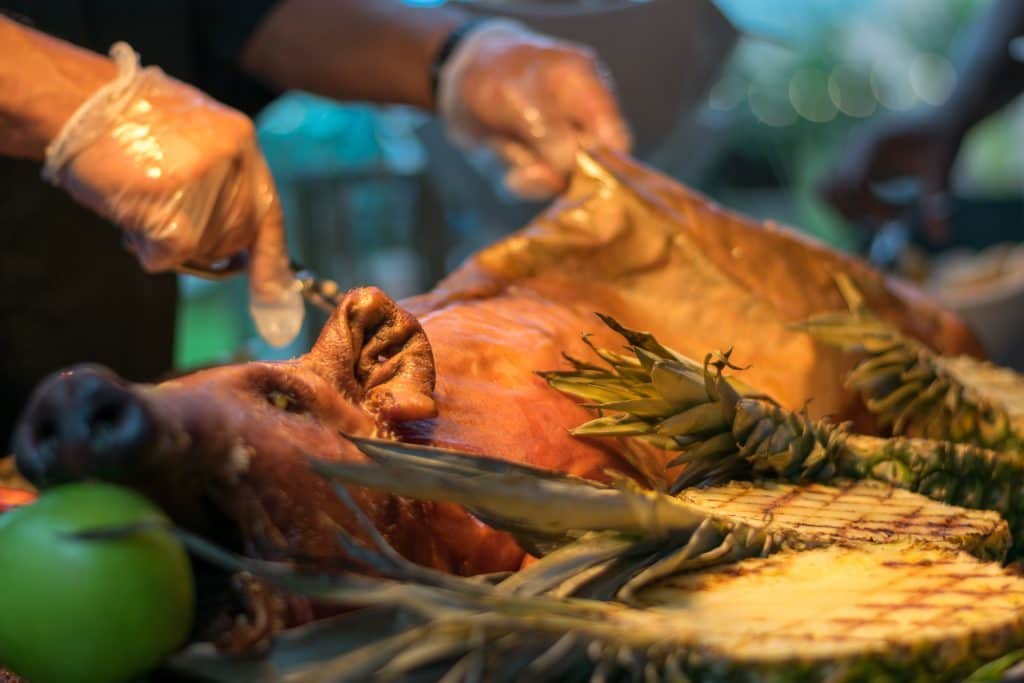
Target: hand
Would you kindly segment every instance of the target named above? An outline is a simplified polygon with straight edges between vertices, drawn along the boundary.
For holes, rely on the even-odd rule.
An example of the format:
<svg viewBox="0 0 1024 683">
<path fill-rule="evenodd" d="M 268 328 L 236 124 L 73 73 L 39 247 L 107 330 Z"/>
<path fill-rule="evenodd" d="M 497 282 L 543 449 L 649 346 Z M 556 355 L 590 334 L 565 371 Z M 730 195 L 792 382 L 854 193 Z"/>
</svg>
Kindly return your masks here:
<svg viewBox="0 0 1024 683">
<path fill-rule="evenodd" d="M 257 325 L 270 343 L 285 344 L 297 331 L 302 318 L 301 299 L 293 289 L 285 243 L 282 212 L 271 174 L 257 144 L 252 122 L 245 116 L 210 99 L 206 95 L 155 70 L 132 71 L 132 64 L 119 63 L 122 75 L 109 93 L 84 105 L 47 150 L 46 174 L 80 202 L 109 219 L 125 232 L 126 242 L 148 271 L 171 270 L 188 263 L 206 266 L 247 251 L 254 310 L 277 312 L 276 322 L 257 317 Z M 122 52 L 118 57 L 121 62 L 129 58 Z"/>
<path fill-rule="evenodd" d="M 843 161 L 821 185 L 821 195 L 843 215 L 871 226 L 877 226 L 898 216 L 906 207 L 885 201 L 873 188 L 874 184 L 901 177 L 909 177 L 917 180 L 921 189 L 918 197 L 925 227 L 933 238 L 941 237 L 947 231 L 944 196 L 948 193 L 951 172 L 964 134 L 938 116 L 912 117 L 886 122 L 855 137 Z"/>
<path fill-rule="evenodd" d="M 493 20 L 472 31 L 458 46 L 440 73 L 437 107 L 454 140 L 463 146 L 486 145 L 509 166 L 505 184 L 518 195 L 538 200 L 564 190 L 568 175 L 574 166 L 577 149 L 603 147 L 625 152 L 630 151 L 630 136 L 611 91 L 610 81 L 594 54 L 588 48 L 539 35 L 511 21 Z"/>
</svg>

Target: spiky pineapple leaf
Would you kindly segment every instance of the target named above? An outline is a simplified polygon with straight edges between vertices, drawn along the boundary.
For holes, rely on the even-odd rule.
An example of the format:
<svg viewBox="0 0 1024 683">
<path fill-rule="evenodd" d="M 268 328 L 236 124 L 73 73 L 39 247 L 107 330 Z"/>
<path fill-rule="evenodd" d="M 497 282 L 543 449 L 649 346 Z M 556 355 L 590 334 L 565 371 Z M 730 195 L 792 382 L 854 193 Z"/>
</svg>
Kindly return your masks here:
<svg viewBox="0 0 1024 683">
<path fill-rule="evenodd" d="M 1024 668 L 1021 664 L 1024 660 L 1024 650 L 1016 650 L 987 663 L 972 673 L 963 683 L 1018 683 L 1024 679 Z"/>
<path fill-rule="evenodd" d="M 852 283 L 839 276 L 837 282 L 850 304 L 850 312 L 817 315 L 796 326 L 823 343 L 866 355 L 847 376 L 847 385 L 860 392 L 869 410 L 877 415 L 883 427 L 891 428 L 894 434 L 971 444 L 1002 451 L 1024 450 L 1024 378 L 1011 370 L 969 357 L 945 357 L 871 314 L 864 306 Z"/>
<path fill-rule="evenodd" d="M 426 500 L 441 500 L 459 503 L 498 528 L 523 535 L 531 542 L 570 539 L 573 534 L 590 530 L 610 530 L 643 536 L 656 536 L 697 527 L 705 518 L 673 497 L 646 490 L 616 488 L 571 476 L 496 459 L 398 442 L 349 437 L 373 461 L 375 466 L 311 459 L 312 467 L 321 474 L 347 482 Z"/>
<path fill-rule="evenodd" d="M 1024 548 L 1024 501 L 1018 493 L 1024 489 L 1024 454 L 1013 451 L 1001 453 L 964 444 L 918 439 L 882 439 L 851 434 L 849 425 L 832 425 L 783 408 L 767 397 L 739 390 L 725 370 L 732 366 L 727 356 L 709 355 L 703 369 L 706 401 L 659 417 L 637 417 L 624 410 L 587 423 L 585 433 L 590 437 L 629 434 L 650 441 L 658 439 L 657 446 L 681 452 L 670 464 L 684 467 L 668 491 L 677 493 L 692 485 L 715 485 L 740 477 L 778 478 L 786 481 L 829 483 L 837 478 L 872 479 L 924 494 L 935 500 L 971 508 L 996 510 L 1006 517 L 1015 535 L 1015 548 Z M 952 428 L 984 435 L 984 442 L 1005 441 L 1008 422 L 999 411 L 982 413 L 972 408 L 960 411 L 930 413 L 928 430 L 941 434 Z M 893 342 L 892 331 L 875 321 L 869 321 L 870 334 L 858 326 L 850 339 L 869 339 L 871 348 L 880 352 L 877 368 L 886 377 L 891 365 L 905 356 L 905 350 Z M 889 386 L 873 407 L 883 411 L 938 394 L 945 402 L 960 400 L 919 381 Z M 825 327 L 846 335 L 850 330 L 834 323 L 840 314 L 829 314 L 818 319 Z M 660 344 L 616 325 L 629 338 L 659 349 Z M 696 380 L 680 372 L 676 377 L 696 387 Z"/>
</svg>

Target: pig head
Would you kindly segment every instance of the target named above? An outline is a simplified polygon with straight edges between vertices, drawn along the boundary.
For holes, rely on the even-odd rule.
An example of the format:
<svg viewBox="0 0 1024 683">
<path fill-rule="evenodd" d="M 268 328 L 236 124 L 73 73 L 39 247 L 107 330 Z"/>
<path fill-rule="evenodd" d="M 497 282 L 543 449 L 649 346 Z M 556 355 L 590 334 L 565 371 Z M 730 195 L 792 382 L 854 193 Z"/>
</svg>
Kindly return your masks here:
<svg viewBox="0 0 1024 683">
<path fill-rule="evenodd" d="M 45 487 L 69 480 L 101 479 L 131 486 L 153 498 L 181 524 L 255 557 L 300 558 L 343 567 L 344 554 L 337 540 L 341 529 L 360 539 L 366 535 L 327 481 L 308 468 L 308 456 L 358 462 L 364 458 L 343 434 L 391 439 L 402 422 L 427 421 L 435 415 L 435 371 L 430 345 L 420 323 L 379 290 L 367 288 L 348 293 L 308 354 L 292 362 L 243 364 L 207 370 L 153 386 L 128 384 L 102 368 L 80 366 L 52 376 L 37 389 L 16 431 L 14 447 L 18 470 L 35 485 Z M 397 550 L 416 562 L 457 574 L 515 569 L 524 554 L 508 536 L 490 529 L 456 506 L 413 501 L 371 490 L 353 489 L 349 493 L 371 522 Z"/>
</svg>

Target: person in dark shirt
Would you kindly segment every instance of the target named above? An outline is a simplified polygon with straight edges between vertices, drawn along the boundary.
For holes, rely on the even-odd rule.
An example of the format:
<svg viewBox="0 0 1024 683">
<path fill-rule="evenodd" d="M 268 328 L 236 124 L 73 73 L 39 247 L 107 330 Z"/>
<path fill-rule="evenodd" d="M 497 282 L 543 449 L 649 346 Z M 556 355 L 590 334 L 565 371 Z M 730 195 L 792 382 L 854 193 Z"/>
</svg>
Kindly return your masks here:
<svg viewBox="0 0 1024 683">
<path fill-rule="evenodd" d="M 562 189 L 578 146 L 600 145 L 627 151 L 631 142 L 599 63 L 586 48 L 540 36 L 515 23 L 495 20 L 475 22 L 450 7 L 412 8 L 397 0 L 187 0 L 129 3 L 116 0 L 0 0 L 0 12 L 41 32 L 102 54 L 116 41 L 126 41 L 144 61 L 251 116 L 283 89 L 301 89 L 337 99 L 407 104 L 440 113 L 457 143 L 487 145 L 509 164 L 508 186 L 521 194 L 538 198 Z M 241 220 L 246 227 L 234 233 L 213 221 L 196 226 L 198 238 L 183 241 L 150 211 L 125 211 L 123 188 L 144 185 L 140 178 L 105 177 L 101 183 L 82 156 L 65 158 L 64 172 L 52 174 L 59 188 L 39 181 L 41 153 L 53 140 L 36 140 L 31 148 L 4 152 L 16 158 L 0 158 L 0 374 L 0 436 L 6 443 L 12 424 L 32 387 L 49 372 L 82 361 L 101 362 L 131 380 L 151 380 L 171 370 L 177 288 L 173 274 L 146 274 L 137 262 L 160 272 L 197 260 L 209 263 L 230 247 L 252 248 L 257 235 L 280 236 L 279 225 L 269 230 Z M 44 68 L 35 85 L 56 85 L 47 98 L 35 98 L 54 133 L 103 83 L 66 71 L 51 83 Z M 217 186 L 223 194 L 239 173 L 262 179 L 262 155 L 250 149 L 251 122 L 199 149 L 215 148 L 233 162 Z M 13 130 L 24 105 L 10 84 L 23 76 L 10 53 L 0 57 L 0 134 Z M 186 195 L 197 183 L 210 184 L 209 172 L 180 181 Z M 276 246 L 262 262 L 282 263 L 284 242 Z M 251 202 L 277 201 L 270 182 L 270 199 L 254 192 Z M 157 111 L 148 114 L 168 122 L 175 118 Z M 179 132 L 188 132 L 189 120 L 178 120 Z M 253 281 L 272 282 L 278 276 L 254 277 Z M 118 137 L 107 130 L 104 145 Z M 135 254 L 124 249 L 125 235 Z M 92 158 L 111 159 L 93 150 Z M 110 64 L 107 79 L 117 72 Z"/>
<path fill-rule="evenodd" d="M 948 196 L 952 170 L 964 139 L 973 127 L 1017 98 L 1024 89 L 1024 54 L 1021 49 L 1021 37 L 1024 32 L 1024 3 L 1017 0 L 995 0 L 969 28 L 956 86 L 944 104 L 906 115 L 881 119 L 859 131 L 852 139 L 846 154 L 821 182 L 822 194 L 841 214 L 868 227 L 878 227 L 906 212 L 908 207 L 887 202 L 875 189 L 882 182 L 896 178 L 908 178 L 916 181 L 920 190 L 916 199 L 925 231 L 924 238 L 934 246 L 946 246 L 950 237 Z"/>
</svg>

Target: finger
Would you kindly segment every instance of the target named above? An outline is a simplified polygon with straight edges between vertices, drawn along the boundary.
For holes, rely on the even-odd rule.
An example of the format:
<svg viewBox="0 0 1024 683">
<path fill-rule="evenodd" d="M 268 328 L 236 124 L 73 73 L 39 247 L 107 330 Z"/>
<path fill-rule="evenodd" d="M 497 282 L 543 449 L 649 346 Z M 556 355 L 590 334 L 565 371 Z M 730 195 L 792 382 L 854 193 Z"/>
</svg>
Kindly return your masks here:
<svg viewBox="0 0 1024 683">
<path fill-rule="evenodd" d="M 507 189 L 520 198 L 535 201 L 547 199 L 562 191 L 567 184 L 567 177 L 552 168 L 532 150 L 515 140 L 509 139 L 497 139 L 490 141 L 489 146 L 506 165 L 509 169 L 504 179 L 504 183 Z"/>
<path fill-rule="evenodd" d="M 505 165 L 511 168 L 528 166 L 537 163 L 541 163 L 540 157 L 527 146 L 514 139 L 508 138 L 494 138 L 486 142 L 488 146 L 499 158 Z"/>
<path fill-rule="evenodd" d="M 563 68 L 557 72 L 554 90 L 557 105 L 577 128 L 582 138 L 591 144 L 626 153 L 630 151 L 632 142 L 630 133 L 614 96 L 610 78 L 596 59 L 582 55 L 579 59 L 570 59 Z"/>
<path fill-rule="evenodd" d="M 256 192 L 259 169 L 256 162 L 263 160 L 257 148 L 253 145 L 240 152 L 234 159 L 222 165 L 223 173 L 209 174 L 204 180 L 204 191 L 210 193 L 214 200 L 195 256 L 201 260 L 212 261 L 228 258 L 248 249 L 253 242 L 267 208 L 261 204 Z"/>
<path fill-rule="evenodd" d="M 901 211 L 900 207 L 887 202 L 874 191 L 872 184 L 902 175 L 918 173 L 918 162 L 900 135 L 884 135 L 877 137 L 873 134 L 862 135 L 853 140 L 842 163 L 823 183 L 823 196 L 843 215 L 849 219 L 865 222 L 884 222 L 896 216 Z"/>
<path fill-rule="evenodd" d="M 531 165 L 513 168 L 507 174 L 505 180 L 506 187 L 516 195 L 526 200 L 537 201 L 548 199 L 565 189 L 567 183 L 564 175 L 559 173 L 543 162 L 538 162 Z"/>
<path fill-rule="evenodd" d="M 116 195 L 108 203 L 108 217 L 130 237 L 130 244 L 145 269 L 151 273 L 174 269 L 188 261 L 206 263 L 219 257 L 209 246 L 221 239 L 224 228 L 220 220 L 213 225 L 211 211 L 224 184 L 224 172 L 222 167 L 217 173 L 207 175 L 188 186 L 174 191 L 142 192 Z M 245 248 L 248 244 L 242 244 L 235 251 Z"/>
<path fill-rule="evenodd" d="M 527 88 L 509 88 L 505 95 L 503 117 L 509 122 L 507 127 L 514 139 L 557 171 L 568 175 L 574 165 L 578 145 L 576 129 L 563 111 L 544 100 L 546 95 L 543 89 L 535 86 Z"/>
<path fill-rule="evenodd" d="M 823 195 L 840 213 L 851 219 L 885 219 L 893 216 L 896 208 L 880 199 L 872 189 L 872 184 L 909 173 L 916 174 L 918 166 L 912 144 L 909 149 L 904 135 L 875 128 L 862 132 L 853 137 L 841 163 L 823 183 Z"/>
<path fill-rule="evenodd" d="M 820 196 L 841 215 L 848 220 L 860 223 L 862 228 L 875 229 L 898 214 L 898 208 L 881 200 L 867 185 L 849 177 L 837 174 L 825 179 L 818 188 Z"/>
<path fill-rule="evenodd" d="M 124 230 L 126 246 L 135 254 L 144 270 L 151 273 L 170 271 L 175 269 L 191 259 L 196 252 L 199 239 L 199 232 L 194 226 L 188 213 L 166 206 L 157 217 L 151 215 L 145 219 L 146 229 L 134 228 Z M 129 225 L 132 221 L 118 221 L 119 225 Z"/>
<path fill-rule="evenodd" d="M 285 346 L 295 338 L 301 329 L 304 316 L 304 306 L 290 269 L 285 237 L 283 216 L 270 173 L 260 156 L 255 191 L 264 207 L 262 218 L 250 250 L 250 311 L 258 331 L 267 342 L 276 347 Z"/>
</svg>

